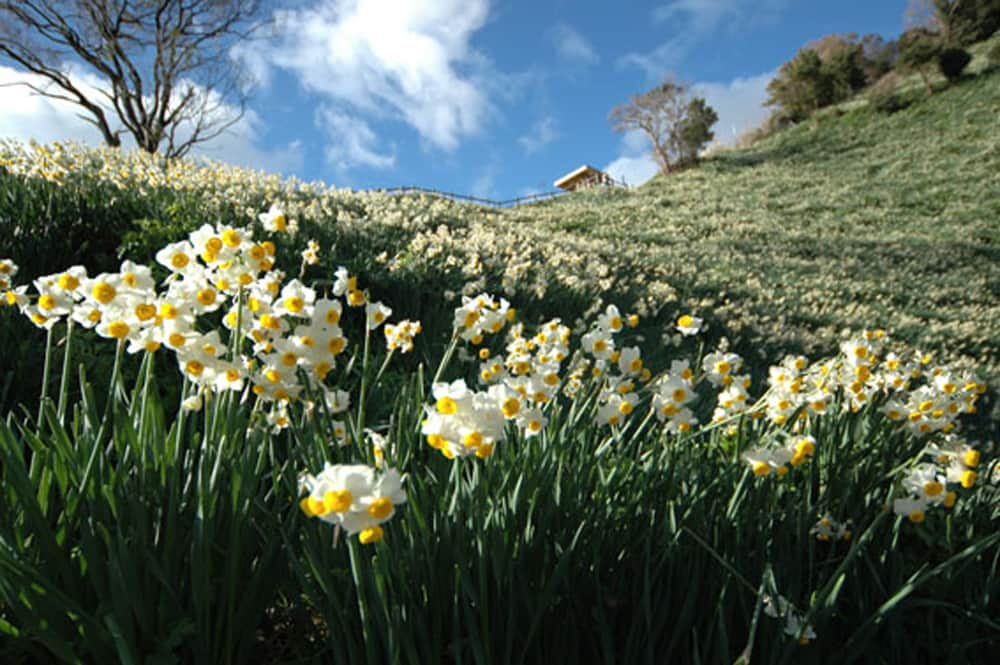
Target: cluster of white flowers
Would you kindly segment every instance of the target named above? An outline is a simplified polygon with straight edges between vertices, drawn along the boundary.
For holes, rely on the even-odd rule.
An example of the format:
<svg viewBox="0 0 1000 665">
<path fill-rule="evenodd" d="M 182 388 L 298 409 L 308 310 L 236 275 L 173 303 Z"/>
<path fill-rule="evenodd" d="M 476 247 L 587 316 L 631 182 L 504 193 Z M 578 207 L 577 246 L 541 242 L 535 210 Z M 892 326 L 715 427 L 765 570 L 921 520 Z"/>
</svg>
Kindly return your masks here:
<svg viewBox="0 0 1000 665">
<path fill-rule="evenodd" d="M 492 210 L 425 195 L 397 196 L 379 192 L 356 192 L 199 160 L 167 160 L 142 153 L 67 144 L 37 145 L 0 140 L 0 164 L 11 173 L 59 182 L 96 181 L 143 194 L 162 189 L 197 193 L 208 209 L 257 215 L 260 200 L 275 202 L 290 220 L 332 222 L 348 233 L 364 230 L 372 236 L 397 238 L 381 247 L 390 270 L 411 275 L 439 274 L 455 265 L 471 280 L 486 274 L 503 275 L 504 294 L 535 294 L 540 298 L 555 289 L 598 300 L 612 282 L 630 308 L 643 314 L 678 304 L 673 283 L 696 283 L 706 295 L 684 306 L 711 312 L 732 331 L 769 344 L 771 349 L 794 346 L 810 353 L 839 343 L 841 329 L 890 319 L 895 327 L 918 331 L 922 345 L 966 349 L 963 361 L 996 371 L 1000 360 L 990 339 L 999 304 L 988 288 L 996 277 L 978 261 L 953 257 L 946 271 L 928 269 L 924 242 L 893 244 L 891 260 L 880 261 L 884 279 L 868 280 L 851 273 L 851 267 L 872 260 L 872 249 L 856 242 L 857 221 L 838 224 L 836 229 L 818 218 L 796 228 L 796 234 L 821 234 L 846 254 L 844 261 L 828 265 L 828 271 L 808 270 L 786 232 L 779 241 L 751 242 L 751 251 L 718 252 L 735 237 L 758 238 L 761 227 L 787 230 L 786 220 L 775 219 L 772 205 L 730 214 L 705 213 L 704 204 L 716 206 L 717 185 L 693 172 L 670 182 L 672 204 L 667 225 L 659 189 L 635 190 L 613 201 L 580 193 L 545 205 Z M 634 219 L 650 219 L 673 238 L 688 238 L 688 242 L 634 243 Z M 727 182 L 749 188 L 729 193 L 745 206 L 760 194 L 759 182 L 736 178 Z M 776 272 L 789 275 L 794 288 L 775 288 L 760 276 Z M 948 317 L 927 317 L 921 302 L 949 303 Z M 567 228 L 566 219 L 599 218 L 585 229 Z M 801 321 L 826 322 L 820 325 L 801 325 Z M 926 232 L 909 226 L 908 234 Z M 853 288 L 841 288 L 846 279 Z"/>
<path fill-rule="evenodd" d="M 743 459 L 749 464 L 752 471 L 758 477 L 768 476 L 773 472 L 777 477 L 782 477 L 788 474 L 790 470 L 789 466 L 798 467 L 810 459 L 816 451 L 816 439 L 811 436 L 793 436 L 788 438 L 784 445 L 768 446 L 762 446 L 746 451 L 743 455 Z"/>
<path fill-rule="evenodd" d="M 784 629 L 785 634 L 798 639 L 800 644 L 805 645 L 816 639 L 817 635 L 812 625 L 805 622 L 804 617 L 787 599 L 780 595 L 775 596 L 763 595 L 763 609 L 765 614 L 770 617 L 784 620 L 785 624 Z"/>
<path fill-rule="evenodd" d="M 339 324 L 345 307 L 364 305 L 369 299 L 345 269 L 338 269 L 333 298 L 324 296 L 295 278 L 283 284 L 284 274 L 274 269 L 275 244 L 269 240 L 256 242 L 251 229 L 205 224 L 183 240 L 166 245 L 154 257 L 170 274 L 157 286 L 150 266 L 124 261 L 117 272 L 89 276 L 82 265 L 59 272 L 34 279 L 34 293 L 28 293 L 28 285 L 13 286 L 8 278 L 16 274 L 16 266 L 9 260 L 0 261 L 5 281 L 3 303 L 16 306 L 38 327 L 50 329 L 64 319 L 118 341 L 129 353 L 155 353 L 164 347 L 174 352 L 180 371 L 199 390 L 184 401 L 185 409 L 200 410 L 208 393 L 227 390 L 242 391 L 247 383 L 262 402 L 272 404 L 266 420 L 277 430 L 288 426 L 287 404 L 297 398 L 306 382 L 327 397 L 328 403 L 346 400 L 333 397 L 325 381 L 349 343 Z M 387 337 L 387 348 L 409 350 L 420 327 L 419 322 L 403 321 Z M 367 328 L 374 329 L 386 321 L 392 310 L 381 303 L 366 303 Z M 206 318 L 219 311 L 224 327 L 216 329 Z M 340 426 L 336 439 L 346 442 L 346 428 Z"/>
<path fill-rule="evenodd" d="M 422 426 L 422 432 L 426 437 L 428 444 L 437 449 L 447 458 L 452 459 L 473 454 L 482 459 L 490 457 L 493 453 L 495 446 L 505 438 L 505 420 L 516 418 L 520 412 L 520 399 L 517 393 L 501 385 L 492 386 L 486 391 L 470 390 L 463 379 L 450 383 L 435 383 L 432 388 L 435 401 L 434 407 L 426 407 L 426 416 Z"/>
<path fill-rule="evenodd" d="M 788 356 L 779 365 L 770 368 L 766 415 L 777 424 L 783 424 L 795 414 L 802 421 L 825 414 L 832 399 L 838 395 L 843 396 L 843 408 L 857 413 L 879 396 L 889 396 L 882 410 L 890 420 L 904 422 L 907 429 L 918 436 L 939 432 L 948 433 L 956 428 L 958 415 L 975 412 L 975 401 L 987 388 L 969 373 L 958 374 L 946 367 L 930 367 L 931 355 L 918 352 L 907 362 L 894 353 L 884 351 L 885 333 L 879 330 L 864 332 L 862 336 L 842 343 L 840 356 L 830 361 L 812 364 L 803 356 Z"/>
<path fill-rule="evenodd" d="M 938 506 L 950 509 L 954 506 L 958 497 L 958 488 L 969 489 L 976 484 L 981 457 L 980 451 L 955 435 L 945 435 L 943 443 L 929 445 L 926 454 L 928 461 L 920 462 L 909 469 L 901 484 L 904 495 L 893 501 L 893 511 L 898 515 L 907 517 L 911 522 L 920 523 L 925 520 L 928 508 Z"/>
<path fill-rule="evenodd" d="M 299 506 L 308 517 L 315 517 L 344 529 L 348 535 L 358 534 L 361 544 L 376 543 L 385 536 L 381 525 L 391 519 L 398 505 L 405 503 L 407 498 L 402 486 L 403 479 L 399 472 L 391 468 L 380 474 L 367 465 L 332 465 L 327 463 L 322 471 L 315 475 L 307 474 L 300 479 L 300 488 L 306 495 L 300 501 Z"/>
<path fill-rule="evenodd" d="M 482 344 L 485 335 L 498 333 L 503 330 L 507 322 L 513 320 L 516 314 L 508 301 L 502 298 L 497 299 L 487 294 L 481 294 L 475 297 L 463 296 L 461 306 L 455 309 L 453 326 L 456 333 L 460 338 L 475 345 Z"/>
<path fill-rule="evenodd" d="M 415 336 L 421 332 L 422 327 L 420 322 L 406 319 L 394 324 L 386 324 L 383 330 L 386 339 L 387 347 L 390 351 L 400 350 L 401 353 L 407 353 L 413 350 Z"/>
<path fill-rule="evenodd" d="M 853 536 L 850 521 L 842 523 L 836 520 L 828 514 L 823 514 L 809 532 L 816 536 L 817 540 L 825 542 L 836 540 L 850 541 Z"/>
<path fill-rule="evenodd" d="M 20 268 L 10 259 L 0 259 L 0 291 L 8 291 L 13 285 L 13 280 Z"/>
<path fill-rule="evenodd" d="M 694 386 L 694 374 L 687 360 L 674 360 L 671 365 L 669 372 L 653 385 L 652 407 L 659 421 L 666 422 L 668 431 L 684 433 L 688 432 L 697 421 L 688 405 L 694 402 L 697 397 Z"/>
</svg>

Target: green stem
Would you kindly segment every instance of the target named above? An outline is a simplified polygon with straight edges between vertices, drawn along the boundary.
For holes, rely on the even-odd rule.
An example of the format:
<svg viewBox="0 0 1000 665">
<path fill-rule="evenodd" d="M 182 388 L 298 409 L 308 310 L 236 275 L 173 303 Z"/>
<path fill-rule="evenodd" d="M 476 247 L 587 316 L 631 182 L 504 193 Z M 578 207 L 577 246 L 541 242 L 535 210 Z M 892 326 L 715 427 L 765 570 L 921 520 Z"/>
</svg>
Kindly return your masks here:
<svg viewBox="0 0 1000 665">
<path fill-rule="evenodd" d="M 66 344 L 64 351 L 64 355 L 60 386 L 59 402 L 57 411 L 59 421 L 63 423 L 68 400 L 69 371 L 71 364 L 71 352 L 74 323 L 72 319 L 68 319 L 67 325 Z"/>
<path fill-rule="evenodd" d="M 357 540 L 348 538 L 348 546 L 351 569 L 358 601 L 358 607 L 362 625 L 362 630 L 368 662 L 375 662 L 373 647 L 374 636 L 370 632 L 369 618 L 370 614 L 367 599 L 367 585 L 360 563 L 360 555 L 358 551 L 359 546 Z"/>
<path fill-rule="evenodd" d="M 362 439 L 364 430 L 365 418 L 365 410 L 367 390 L 367 385 L 370 357 L 369 358 L 371 329 L 366 325 L 363 355 L 361 383 L 360 387 L 358 405 L 358 411 L 356 433 L 357 445 L 362 445 Z"/>
<path fill-rule="evenodd" d="M 457 347 L 459 337 L 456 330 L 455 331 L 438 367 L 431 383 L 438 383 L 453 355 Z"/>
<path fill-rule="evenodd" d="M 37 420 L 37 425 L 40 429 L 44 407 L 44 403 L 48 396 L 48 386 L 50 371 L 51 350 L 54 331 L 54 325 L 47 331 L 42 383 Z"/>
<path fill-rule="evenodd" d="M 99 446 L 111 415 L 112 406 L 117 396 L 117 387 L 119 376 L 123 349 L 125 344 L 124 340 L 118 340 L 116 347 L 116 351 L 105 411 L 95 440 L 95 447 Z"/>
<path fill-rule="evenodd" d="M 373 385 L 378 385 L 380 380 L 390 361 L 394 354 L 395 350 L 394 349 L 389 351 L 379 369 L 374 380 L 372 381 Z"/>
</svg>

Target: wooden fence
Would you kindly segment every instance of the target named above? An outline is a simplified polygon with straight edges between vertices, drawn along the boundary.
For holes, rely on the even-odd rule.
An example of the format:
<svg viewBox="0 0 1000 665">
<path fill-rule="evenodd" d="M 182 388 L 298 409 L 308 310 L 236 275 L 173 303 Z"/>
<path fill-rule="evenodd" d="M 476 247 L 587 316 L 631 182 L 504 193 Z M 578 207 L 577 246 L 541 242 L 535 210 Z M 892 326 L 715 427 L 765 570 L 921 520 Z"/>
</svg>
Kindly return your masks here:
<svg viewBox="0 0 1000 665">
<path fill-rule="evenodd" d="M 539 193 L 500 201 L 459 194 L 421 187 L 410 186 L 385 189 L 373 190 L 381 193 L 392 194 L 400 194 L 415 193 L 426 194 L 456 201 L 473 203 L 481 206 L 497 208 L 510 208 L 563 196 L 573 192 L 565 191 L 555 191 Z M 615 186 L 624 186 L 616 181 Z"/>
</svg>

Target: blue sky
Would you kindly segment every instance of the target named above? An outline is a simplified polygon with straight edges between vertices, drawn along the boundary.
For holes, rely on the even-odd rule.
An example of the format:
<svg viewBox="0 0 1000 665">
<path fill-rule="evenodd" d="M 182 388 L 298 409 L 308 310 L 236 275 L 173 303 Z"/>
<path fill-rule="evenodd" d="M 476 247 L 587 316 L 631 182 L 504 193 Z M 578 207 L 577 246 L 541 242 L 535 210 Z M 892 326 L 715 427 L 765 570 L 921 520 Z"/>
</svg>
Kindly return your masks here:
<svg viewBox="0 0 1000 665">
<path fill-rule="evenodd" d="M 651 2 L 476 0 L 274 0 L 275 26 L 259 41 L 234 54 L 253 72 L 258 83 L 246 117 L 228 134 L 202 147 L 201 153 L 217 159 L 355 189 L 416 185 L 500 200 L 551 189 L 554 179 L 586 162 L 637 185 L 656 172 L 641 134 L 615 135 L 607 118 L 611 108 L 656 85 L 668 71 L 694 86 L 720 114 L 715 136 L 726 144 L 765 118 L 765 89 L 775 70 L 806 42 L 834 32 L 876 33 L 893 38 L 902 30 L 906 0 L 680 0 Z M 0 137 L 81 140 L 96 144 L 99 137 L 67 107 L 28 94 L 24 88 L 3 88 L 4 103 L 0 105 Z M 0 83 L 18 80 L 22 75 L 0 63 Z M 79 69 L 79 78 L 97 84 Z"/>
</svg>

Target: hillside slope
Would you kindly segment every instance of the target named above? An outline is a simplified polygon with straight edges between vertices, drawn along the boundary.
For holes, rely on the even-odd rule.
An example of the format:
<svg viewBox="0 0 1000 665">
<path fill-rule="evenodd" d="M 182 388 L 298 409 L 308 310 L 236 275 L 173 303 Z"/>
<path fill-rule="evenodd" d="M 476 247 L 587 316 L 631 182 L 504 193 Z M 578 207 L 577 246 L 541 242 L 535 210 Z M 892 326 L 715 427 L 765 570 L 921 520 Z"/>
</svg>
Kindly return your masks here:
<svg viewBox="0 0 1000 665">
<path fill-rule="evenodd" d="M 686 304 L 711 313 L 733 331 L 773 347 L 829 348 L 843 328 L 883 327 L 916 344 L 947 349 L 997 368 L 1000 355 L 1000 76 L 985 73 L 890 116 L 860 108 L 841 116 L 829 115 L 776 134 L 748 149 L 722 152 L 695 169 L 667 178 L 659 177 L 630 195 L 581 195 L 540 208 L 511 211 L 508 219 L 538 224 L 555 234 L 568 232 L 643 255 L 652 267 L 667 268 L 666 278 Z"/>
<path fill-rule="evenodd" d="M 633 190 L 594 190 L 509 210 L 496 210 L 424 196 L 349 191 L 318 184 L 309 185 L 217 164 L 162 163 L 144 156 L 62 146 L 50 150 L 0 143 L 0 228 L 7 254 L 22 266 L 22 280 L 84 262 L 93 271 L 118 269 L 114 248 L 137 260 L 149 260 L 157 248 L 205 222 L 245 224 L 276 202 L 302 222 L 297 244 L 279 260 L 286 270 L 298 272 L 298 252 L 311 236 L 323 246 L 321 266 L 309 269 L 313 279 L 328 276 L 341 263 L 361 275 L 376 296 L 399 304 L 396 316 L 422 318 L 429 331 L 450 326 L 448 292 L 487 290 L 505 295 L 529 316 L 560 316 L 569 322 L 612 303 L 643 315 L 646 339 L 670 334 L 678 313 L 692 312 L 707 319 L 711 337 L 726 335 L 742 352 L 771 360 L 786 352 L 828 353 L 847 331 L 878 326 L 917 346 L 938 350 L 1000 376 L 1000 73 L 981 73 L 889 117 L 858 106 L 842 114 L 828 113 L 742 150 L 719 153 L 699 167 Z M 25 344 L 23 334 L 11 330 L 11 339 Z"/>
</svg>

